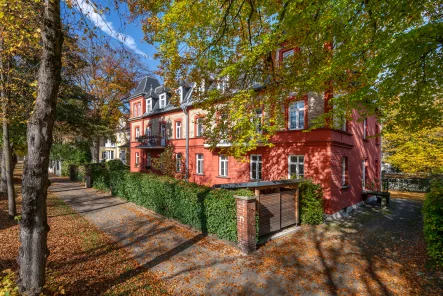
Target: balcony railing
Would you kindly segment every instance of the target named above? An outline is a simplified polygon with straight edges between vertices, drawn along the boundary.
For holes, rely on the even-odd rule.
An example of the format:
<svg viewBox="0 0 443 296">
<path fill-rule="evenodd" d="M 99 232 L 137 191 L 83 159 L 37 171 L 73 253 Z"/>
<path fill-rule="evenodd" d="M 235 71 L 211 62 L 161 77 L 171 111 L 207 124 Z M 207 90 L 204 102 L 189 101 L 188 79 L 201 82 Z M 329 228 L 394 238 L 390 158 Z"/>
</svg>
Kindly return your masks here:
<svg viewBox="0 0 443 296">
<path fill-rule="evenodd" d="M 152 147 L 166 147 L 166 139 L 159 136 L 141 136 L 136 139 L 136 140 L 142 144 L 140 146 L 149 148 Z"/>
</svg>

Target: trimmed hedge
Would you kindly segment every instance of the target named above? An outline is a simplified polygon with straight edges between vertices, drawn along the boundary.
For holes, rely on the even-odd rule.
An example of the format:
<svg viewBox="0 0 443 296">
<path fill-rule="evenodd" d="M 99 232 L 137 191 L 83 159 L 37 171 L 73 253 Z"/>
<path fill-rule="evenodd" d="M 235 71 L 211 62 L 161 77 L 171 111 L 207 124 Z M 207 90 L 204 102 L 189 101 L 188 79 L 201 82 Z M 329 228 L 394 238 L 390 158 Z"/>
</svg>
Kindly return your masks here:
<svg viewBox="0 0 443 296">
<path fill-rule="evenodd" d="M 427 243 L 428 254 L 433 258 L 438 265 L 443 266 L 443 179 L 436 179 L 431 181 L 430 192 L 428 192 L 422 208 L 424 223 L 424 232 Z"/>
<path fill-rule="evenodd" d="M 300 196 L 300 220 L 301 224 L 305 224 L 316 225 L 323 224 L 324 220 L 323 191 L 320 185 L 314 183 L 310 180 L 306 180 L 301 183 L 299 188 Z"/>
<path fill-rule="evenodd" d="M 232 191 L 216 189 L 185 182 L 168 177 L 142 173 L 132 173 L 126 170 L 115 170 L 107 169 L 103 164 L 95 164 L 90 166 L 90 171 L 93 183 L 93 187 L 102 190 L 111 190 L 112 194 L 154 211 L 166 217 L 174 219 L 206 233 L 216 234 L 219 238 L 235 242 L 237 241 L 236 203 L 233 195 L 254 195 L 250 190 Z"/>
</svg>

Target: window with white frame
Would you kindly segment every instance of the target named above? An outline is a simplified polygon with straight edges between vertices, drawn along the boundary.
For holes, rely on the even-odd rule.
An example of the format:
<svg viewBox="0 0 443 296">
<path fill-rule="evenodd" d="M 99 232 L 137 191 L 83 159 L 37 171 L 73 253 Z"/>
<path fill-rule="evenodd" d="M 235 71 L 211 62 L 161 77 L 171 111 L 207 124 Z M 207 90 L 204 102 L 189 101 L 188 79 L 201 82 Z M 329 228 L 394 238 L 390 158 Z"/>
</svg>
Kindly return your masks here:
<svg viewBox="0 0 443 296">
<path fill-rule="evenodd" d="M 151 167 L 151 153 L 147 153 L 146 161 L 146 165 L 148 168 Z"/>
<path fill-rule="evenodd" d="M 226 177 L 228 176 L 228 157 L 225 155 L 220 155 L 219 158 L 219 176 Z"/>
<path fill-rule="evenodd" d="M 102 151 L 102 158 L 104 161 L 105 159 L 106 161 L 107 155 L 106 151 Z"/>
<path fill-rule="evenodd" d="M 139 156 L 139 152 L 136 152 L 135 155 L 135 167 L 138 167 L 139 165 L 140 157 Z"/>
<path fill-rule="evenodd" d="M 294 102 L 290 103 L 289 108 L 289 129 L 292 130 L 303 129 L 304 127 L 304 101 L 296 101 L 298 102 Z"/>
<path fill-rule="evenodd" d="M 289 59 L 294 56 L 295 50 L 293 49 L 289 49 L 291 50 L 287 50 L 283 51 L 281 56 L 282 60 L 283 63 L 285 67 L 289 67 L 291 65 L 288 62 Z"/>
<path fill-rule="evenodd" d="M 196 137 L 202 137 L 203 135 L 204 130 L 203 123 L 203 118 L 197 118 L 196 121 Z"/>
<path fill-rule="evenodd" d="M 141 103 L 139 101 L 138 106 L 138 116 L 142 115 Z"/>
<path fill-rule="evenodd" d="M 347 184 L 348 166 L 348 162 L 347 157 L 343 156 L 341 160 L 341 184 L 342 186 L 346 186 Z"/>
<path fill-rule="evenodd" d="M 364 118 L 363 125 L 363 138 L 366 139 L 367 139 L 367 118 Z"/>
<path fill-rule="evenodd" d="M 165 124 L 161 124 L 160 129 L 160 134 L 162 139 L 165 139 L 166 137 L 166 126 Z"/>
<path fill-rule="evenodd" d="M 135 102 L 133 105 L 133 116 L 136 117 L 137 115 L 137 105 Z"/>
<path fill-rule="evenodd" d="M 181 137 L 181 122 L 179 121 L 177 121 L 175 125 L 175 133 L 176 139 L 180 139 Z"/>
<path fill-rule="evenodd" d="M 250 175 L 251 179 L 256 180 L 261 180 L 262 178 L 262 156 L 260 155 L 250 155 Z"/>
<path fill-rule="evenodd" d="M 138 139 L 136 138 L 140 137 L 140 130 L 138 126 L 135 130 L 135 138 Z"/>
<path fill-rule="evenodd" d="M 199 174 L 203 174 L 203 154 L 196 154 L 196 173 Z"/>
<path fill-rule="evenodd" d="M 290 49 L 290 50 L 283 51 L 282 54 L 282 59 L 283 61 L 288 58 L 294 55 L 294 51 L 295 53 L 294 49 Z"/>
<path fill-rule="evenodd" d="M 147 100 L 146 98 L 146 112 L 151 112 L 152 110 L 152 98 L 148 98 Z"/>
<path fill-rule="evenodd" d="M 159 97 L 159 108 L 162 109 L 166 107 L 166 102 L 167 96 L 166 98 L 166 93 L 162 93 L 164 94 L 160 94 Z"/>
<path fill-rule="evenodd" d="M 114 159 L 114 151 L 112 150 L 108 150 L 107 153 L 107 159 L 112 160 Z"/>
<path fill-rule="evenodd" d="M 288 174 L 289 178 L 293 178 L 300 179 L 304 177 L 304 156 L 302 155 L 289 155 L 288 160 Z"/>
<path fill-rule="evenodd" d="M 152 131 L 151 126 L 147 126 L 145 131 L 145 135 L 148 137 L 151 137 L 152 135 Z"/>
<path fill-rule="evenodd" d="M 180 172 L 181 170 L 182 161 L 182 157 L 181 153 L 177 153 L 176 156 L 176 172 Z"/>
</svg>

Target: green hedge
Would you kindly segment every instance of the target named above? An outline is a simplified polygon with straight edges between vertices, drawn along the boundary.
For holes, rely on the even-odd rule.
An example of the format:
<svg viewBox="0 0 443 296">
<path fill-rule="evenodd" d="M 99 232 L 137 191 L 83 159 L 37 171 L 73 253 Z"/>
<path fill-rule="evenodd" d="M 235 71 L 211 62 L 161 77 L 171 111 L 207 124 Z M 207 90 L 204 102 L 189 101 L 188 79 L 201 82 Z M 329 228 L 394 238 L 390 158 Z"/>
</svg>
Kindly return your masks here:
<svg viewBox="0 0 443 296">
<path fill-rule="evenodd" d="M 166 217 L 174 219 L 206 233 L 216 234 L 219 238 L 237 242 L 236 204 L 234 195 L 254 195 L 250 190 L 232 191 L 215 189 L 181 181 L 168 177 L 151 174 L 133 173 L 126 170 L 112 170 L 101 163 L 89 166 L 93 182 L 93 187 L 102 190 L 111 189 L 112 194 L 154 211 Z"/>
<path fill-rule="evenodd" d="M 434 259 L 437 264 L 443 266 L 443 179 L 436 179 L 431 181 L 430 192 L 426 193 L 426 198 L 423 205 L 424 232 L 427 243 L 428 254 Z"/>
<path fill-rule="evenodd" d="M 324 220 L 323 191 L 320 185 L 313 183 L 310 179 L 300 183 L 300 220 L 301 224 L 305 224 L 316 225 L 323 224 Z"/>
</svg>

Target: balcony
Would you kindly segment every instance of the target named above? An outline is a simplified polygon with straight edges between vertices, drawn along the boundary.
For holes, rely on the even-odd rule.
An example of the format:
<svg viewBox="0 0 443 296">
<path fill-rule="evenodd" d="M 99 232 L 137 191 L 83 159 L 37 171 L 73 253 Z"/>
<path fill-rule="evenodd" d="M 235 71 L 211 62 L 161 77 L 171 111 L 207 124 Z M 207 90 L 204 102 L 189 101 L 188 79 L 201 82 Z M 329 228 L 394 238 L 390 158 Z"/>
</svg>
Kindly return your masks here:
<svg viewBox="0 0 443 296">
<path fill-rule="evenodd" d="M 136 139 L 136 140 L 141 144 L 135 148 L 155 149 L 161 148 L 165 148 L 167 143 L 166 139 L 159 136 L 141 136 Z"/>
</svg>

